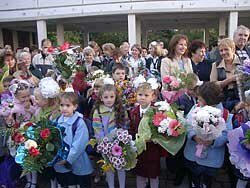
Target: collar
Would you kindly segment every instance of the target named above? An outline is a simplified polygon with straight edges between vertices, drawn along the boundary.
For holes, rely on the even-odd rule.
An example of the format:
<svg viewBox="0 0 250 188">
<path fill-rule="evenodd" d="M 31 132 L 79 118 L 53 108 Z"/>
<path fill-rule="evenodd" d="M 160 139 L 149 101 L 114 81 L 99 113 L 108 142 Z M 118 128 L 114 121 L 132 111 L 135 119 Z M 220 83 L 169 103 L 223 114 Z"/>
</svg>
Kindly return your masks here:
<svg viewBox="0 0 250 188">
<path fill-rule="evenodd" d="M 63 115 L 59 117 L 61 118 L 58 119 L 58 124 L 67 123 L 65 124 L 71 125 L 75 122 L 78 117 L 84 118 L 83 117 L 83 115 L 78 112 L 75 112 L 72 116 L 67 118 L 65 122 L 64 120 L 64 116 Z"/>
<path fill-rule="evenodd" d="M 113 108 L 106 107 L 105 105 L 100 105 L 100 111 L 101 115 L 103 113 L 108 113 L 113 112 Z"/>
<path fill-rule="evenodd" d="M 240 65 L 241 63 L 237 55 L 234 54 L 234 58 L 232 64 L 236 65 Z M 216 67 L 218 68 L 222 68 L 226 69 L 226 65 L 224 60 L 222 59 L 221 63 Z"/>
<path fill-rule="evenodd" d="M 150 103 L 144 110 L 141 106 L 141 104 L 139 108 L 140 112 L 140 116 L 141 116 L 147 112 L 151 105 Z"/>
</svg>

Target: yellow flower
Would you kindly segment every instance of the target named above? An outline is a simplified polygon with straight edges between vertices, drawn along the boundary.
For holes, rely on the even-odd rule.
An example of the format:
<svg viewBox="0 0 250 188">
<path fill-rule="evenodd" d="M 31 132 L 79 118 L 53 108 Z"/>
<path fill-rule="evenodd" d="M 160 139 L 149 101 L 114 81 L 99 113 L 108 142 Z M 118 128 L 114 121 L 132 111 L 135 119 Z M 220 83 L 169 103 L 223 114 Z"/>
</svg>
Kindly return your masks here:
<svg viewBox="0 0 250 188">
<path fill-rule="evenodd" d="M 113 167 L 110 163 L 105 163 L 107 162 L 103 160 L 99 160 L 98 162 L 97 160 L 97 164 L 102 164 L 102 166 L 101 167 L 104 172 L 107 172 L 111 170 L 114 172 L 115 171 Z"/>
<path fill-rule="evenodd" d="M 89 140 L 88 144 L 90 144 L 93 149 L 97 143 L 95 138 L 94 140 L 93 138 Z"/>
</svg>

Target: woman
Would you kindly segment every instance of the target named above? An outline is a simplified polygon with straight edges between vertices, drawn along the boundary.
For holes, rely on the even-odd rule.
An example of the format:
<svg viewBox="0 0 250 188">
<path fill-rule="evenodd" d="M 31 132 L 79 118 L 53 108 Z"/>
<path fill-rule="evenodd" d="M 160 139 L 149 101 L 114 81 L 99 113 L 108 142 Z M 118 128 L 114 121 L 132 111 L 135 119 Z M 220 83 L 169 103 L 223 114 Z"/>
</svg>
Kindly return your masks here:
<svg viewBox="0 0 250 188">
<path fill-rule="evenodd" d="M 238 57 L 235 53 L 235 44 L 232 39 L 226 38 L 220 41 L 218 45 L 219 51 L 222 58 L 222 61 L 218 63 L 213 63 L 212 68 L 212 70 L 210 76 L 210 81 L 219 81 L 220 84 L 223 89 L 224 97 L 223 104 L 230 112 L 239 101 L 239 97 L 237 88 L 236 79 L 236 73 L 235 75 L 237 65 L 240 65 L 241 63 Z"/>
<path fill-rule="evenodd" d="M 91 67 L 93 67 L 94 66 L 99 68 L 100 70 L 101 68 L 102 67 L 100 62 L 94 60 L 94 56 L 95 54 L 94 50 L 90 47 L 85 47 L 87 48 L 84 48 L 83 52 L 84 58 L 84 62 L 83 62 L 86 68 L 86 72 L 84 73 L 90 73 L 91 71 Z"/>
<path fill-rule="evenodd" d="M 206 45 L 202 42 L 198 40 L 194 40 L 196 41 L 192 41 L 189 47 L 189 56 L 191 59 L 191 60 L 193 71 L 199 78 L 200 81 L 209 81 L 210 79 L 210 74 L 212 66 L 210 65 L 213 65 L 209 62 L 205 60 L 204 61 L 206 50 Z"/>
<path fill-rule="evenodd" d="M 188 52 L 187 50 L 188 40 L 187 36 L 179 34 L 177 34 L 172 37 L 169 43 L 169 53 L 167 58 L 162 59 L 161 68 L 161 78 L 162 78 L 167 75 L 171 75 L 175 76 L 175 74 L 179 72 L 192 73 L 193 71 L 191 61 L 187 56 Z"/>
</svg>

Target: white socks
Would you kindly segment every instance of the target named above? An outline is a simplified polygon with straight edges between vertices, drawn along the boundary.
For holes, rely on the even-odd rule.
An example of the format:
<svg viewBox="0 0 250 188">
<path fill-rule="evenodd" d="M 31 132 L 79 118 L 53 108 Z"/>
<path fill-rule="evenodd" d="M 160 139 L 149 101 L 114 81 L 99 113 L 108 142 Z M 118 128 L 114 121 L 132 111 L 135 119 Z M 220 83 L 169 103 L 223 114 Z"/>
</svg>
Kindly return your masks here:
<svg viewBox="0 0 250 188">
<path fill-rule="evenodd" d="M 125 188 L 125 183 L 126 175 L 125 170 L 117 170 L 119 183 L 119 187 L 121 188 Z M 111 169 L 110 171 L 106 172 L 106 180 L 108 184 L 108 187 L 111 188 L 115 188 L 114 183 L 114 173 Z"/>
<path fill-rule="evenodd" d="M 36 188 L 37 180 L 37 172 L 34 171 L 26 175 L 27 183 L 25 186 L 25 188 Z"/>
</svg>

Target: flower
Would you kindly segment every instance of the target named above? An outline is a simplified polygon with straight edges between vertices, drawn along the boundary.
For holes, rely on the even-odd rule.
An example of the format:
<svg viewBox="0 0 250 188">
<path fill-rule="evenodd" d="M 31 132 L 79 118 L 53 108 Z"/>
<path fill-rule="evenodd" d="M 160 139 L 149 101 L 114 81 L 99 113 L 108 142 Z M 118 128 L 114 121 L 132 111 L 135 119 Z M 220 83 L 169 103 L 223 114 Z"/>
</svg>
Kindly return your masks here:
<svg viewBox="0 0 250 188">
<path fill-rule="evenodd" d="M 40 133 L 41 138 L 46 139 L 50 136 L 50 130 L 48 128 L 44 128 L 46 129 L 43 129 Z"/>
<path fill-rule="evenodd" d="M 158 127 L 159 126 L 160 126 L 161 121 L 165 119 L 167 116 L 162 112 L 157 112 L 153 117 L 153 124 Z"/>
<path fill-rule="evenodd" d="M 152 89 L 154 90 L 158 88 L 159 86 L 157 82 L 157 79 L 155 78 L 150 78 L 147 80 L 147 84 L 148 82 L 150 84 Z"/>
<path fill-rule="evenodd" d="M 49 47 L 47 50 L 47 52 L 52 53 L 54 52 L 54 48 L 53 47 Z"/>
<path fill-rule="evenodd" d="M 13 136 L 12 135 L 12 140 L 13 138 L 14 142 L 18 144 L 24 142 L 25 140 L 25 138 L 21 133 L 15 132 Z"/>
<path fill-rule="evenodd" d="M 34 147 L 31 147 L 29 150 L 29 154 L 33 157 L 35 157 L 39 155 L 40 153 L 40 151 Z"/>
<path fill-rule="evenodd" d="M 167 75 L 163 77 L 163 83 L 168 84 L 170 84 L 172 80 L 170 76 L 168 75 Z"/>
<path fill-rule="evenodd" d="M 16 122 L 13 127 L 14 128 L 16 129 L 20 127 L 20 123 L 18 122 Z"/>
<path fill-rule="evenodd" d="M 157 108 L 160 110 L 161 111 L 169 111 L 170 110 L 170 106 L 169 103 L 168 103 L 165 101 L 158 101 L 160 102 L 155 102 L 154 106 L 161 106 Z"/>
<path fill-rule="evenodd" d="M 168 133 L 172 136 L 177 137 L 175 136 L 179 136 L 178 128 L 180 127 L 180 123 L 176 120 L 175 119 L 173 120 L 169 123 L 168 129 Z"/>
<path fill-rule="evenodd" d="M 112 154 L 115 156 L 121 156 L 123 154 L 122 149 L 122 147 L 116 144 L 112 147 Z"/>
<path fill-rule="evenodd" d="M 28 122 L 27 123 L 26 122 L 24 126 L 26 127 L 30 127 L 34 125 L 33 124 L 32 122 Z"/>
<path fill-rule="evenodd" d="M 67 50 L 67 48 L 68 50 L 70 46 L 68 42 L 64 42 L 64 44 L 60 46 L 60 50 L 63 51 Z"/>
<path fill-rule="evenodd" d="M 170 84 L 170 86 L 171 86 L 176 89 L 179 88 L 180 84 L 177 80 L 173 80 Z"/>
<path fill-rule="evenodd" d="M 104 85 L 108 84 L 113 85 L 115 84 L 114 80 L 111 78 L 104 78 L 103 81 Z"/>
<path fill-rule="evenodd" d="M 28 150 L 33 147 L 36 148 L 37 148 L 37 144 L 36 141 L 29 139 L 23 144 L 25 144 L 25 148 Z"/>
</svg>

